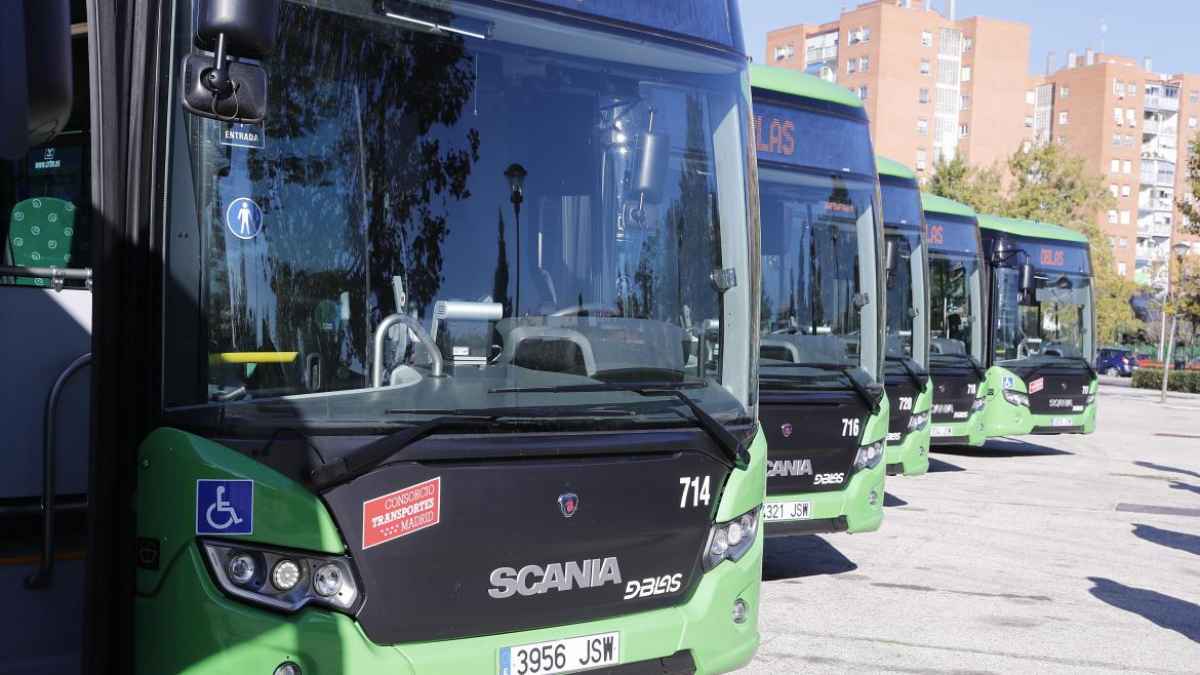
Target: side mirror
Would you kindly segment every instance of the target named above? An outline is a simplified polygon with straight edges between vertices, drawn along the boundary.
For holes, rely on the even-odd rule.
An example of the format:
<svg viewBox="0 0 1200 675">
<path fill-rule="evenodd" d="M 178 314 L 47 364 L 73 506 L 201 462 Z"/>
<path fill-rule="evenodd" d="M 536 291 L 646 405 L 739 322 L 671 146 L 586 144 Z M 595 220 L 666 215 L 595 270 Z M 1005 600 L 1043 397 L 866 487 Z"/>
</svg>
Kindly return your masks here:
<svg viewBox="0 0 1200 675">
<path fill-rule="evenodd" d="M 198 47 L 211 51 L 213 55 L 189 54 L 183 63 L 184 106 L 190 112 L 200 116 L 227 121 L 255 123 L 264 120 L 267 101 L 267 77 L 261 66 L 240 61 L 245 58 L 260 59 L 270 55 L 275 46 L 280 0 L 197 0 L 195 42 Z"/>
<path fill-rule="evenodd" d="M 6 3 L 4 20 L 0 24 L 0 94 L 4 102 L 0 109 L 0 158 L 17 159 L 25 155 L 30 147 L 49 142 L 64 128 L 69 119 L 73 102 L 73 80 L 71 50 L 70 7 L 68 0 L 26 0 Z"/>
<path fill-rule="evenodd" d="M 1020 269 L 1019 290 L 1023 293 L 1027 293 L 1033 290 L 1035 286 L 1033 266 L 1028 263 L 1024 263 Z"/>
</svg>

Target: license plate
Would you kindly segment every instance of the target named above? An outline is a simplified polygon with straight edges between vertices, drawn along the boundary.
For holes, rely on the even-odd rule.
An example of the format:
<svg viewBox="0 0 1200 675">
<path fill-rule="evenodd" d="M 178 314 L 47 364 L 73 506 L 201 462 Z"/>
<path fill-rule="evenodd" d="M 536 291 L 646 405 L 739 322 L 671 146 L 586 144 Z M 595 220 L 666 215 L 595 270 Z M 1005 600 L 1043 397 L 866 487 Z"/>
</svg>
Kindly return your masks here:
<svg viewBox="0 0 1200 675">
<path fill-rule="evenodd" d="M 931 430 L 931 436 L 936 437 L 948 437 L 953 435 L 953 431 L 952 427 L 944 426 L 933 426 Z"/>
<path fill-rule="evenodd" d="M 499 675 L 549 675 L 580 672 L 619 663 L 619 633 L 613 632 L 502 648 L 500 654 Z"/>
<path fill-rule="evenodd" d="M 1071 418 L 1061 417 L 1057 417 L 1052 419 L 1052 426 L 1057 427 L 1063 427 L 1074 426 L 1074 422 Z"/>
<path fill-rule="evenodd" d="M 802 520 L 811 518 L 811 501 L 785 501 L 783 502 L 767 502 L 764 506 L 764 521 L 779 521 Z"/>
</svg>

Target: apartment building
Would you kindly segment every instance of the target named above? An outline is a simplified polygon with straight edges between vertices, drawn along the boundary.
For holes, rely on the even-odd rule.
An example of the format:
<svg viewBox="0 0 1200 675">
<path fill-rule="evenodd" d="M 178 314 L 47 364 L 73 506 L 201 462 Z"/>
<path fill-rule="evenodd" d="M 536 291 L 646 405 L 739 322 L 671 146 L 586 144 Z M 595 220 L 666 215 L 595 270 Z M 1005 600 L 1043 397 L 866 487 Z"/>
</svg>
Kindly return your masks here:
<svg viewBox="0 0 1200 675">
<path fill-rule="evenodd" d="M 989 165 L 1005 159 L 1032 137 L 1032 128 L 1024 123 L 1033 106 L 1027 103 L 1030 27 L 1025 24 L 980 17 L 959 20 L 932 10 L 924 0 L 875 0 L 844 11 L 833 22 L 789 26 L 768 32 L 765 64 L 801 70 L 848 87 L 862 98 L 872 122 L 873 141 L 878 152 L 910 164 L 923 177 L 931 174 L 936 157 L 950 159 L 961 155 L 974 165 Z"/>
<path fill-rule="evenodd" d="M 1200 246 L 1180 232 L 1181 214 L 1176 208 L 1177 197 L 1186 191 L 1186 162 L 1188 141 L 1196 134 L 1200 109 L 1200 76 L 1154 73 L 1151 62 L 1089 51 L 1068 54 L 1066 66 L 1034 81 L 1028 97 L 1039 104 L 1032 123 L 1036 142 L 1057 142 L 1086 158 L 1090 168 L 1103 176 L 1117 206 L 1098 218 L 1113 247 L 1118 274 L 1162 288 L 1172 244 L 1180 239 L 1190 242 L 1198 253 Z"/>
</svg>

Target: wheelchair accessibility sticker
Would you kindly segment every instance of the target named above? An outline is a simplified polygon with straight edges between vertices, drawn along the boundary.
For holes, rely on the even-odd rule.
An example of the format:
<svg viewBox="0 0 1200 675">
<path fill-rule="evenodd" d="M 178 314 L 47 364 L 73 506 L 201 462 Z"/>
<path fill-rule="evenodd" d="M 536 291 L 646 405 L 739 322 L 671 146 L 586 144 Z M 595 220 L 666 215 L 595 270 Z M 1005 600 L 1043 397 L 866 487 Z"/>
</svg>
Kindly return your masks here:
<svg viewBox="0 0 1200 675">
<path fill-rule="evenodd" d="M 223 480 L 197 479 L 196 484 L 196 534 L 250 535 L 253 531 L 253 502 L 254 482 L 250 480 Z"/>
</svg>

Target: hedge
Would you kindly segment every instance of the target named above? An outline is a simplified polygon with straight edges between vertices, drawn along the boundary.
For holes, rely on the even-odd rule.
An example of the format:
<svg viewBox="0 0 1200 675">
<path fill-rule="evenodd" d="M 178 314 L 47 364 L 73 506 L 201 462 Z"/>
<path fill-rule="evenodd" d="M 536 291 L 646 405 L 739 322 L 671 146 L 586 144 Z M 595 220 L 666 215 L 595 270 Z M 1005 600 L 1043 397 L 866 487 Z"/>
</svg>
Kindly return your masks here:
<svg viewBox="0 0 1200 675">
<path fill-rule="evenodd" d="M 1192 370 L 1181 371 L 1172 369 L 1169 378 L 1169 390 L 1178 392 L 1195 393 L 1200 393 L 1200 371 Z M 1161 390 L 1162 382 L 1162 369 L 1141 368 L 1135 371 L 1132 378 L 1131 385 L 1136 388 Z"/>
</svg>

